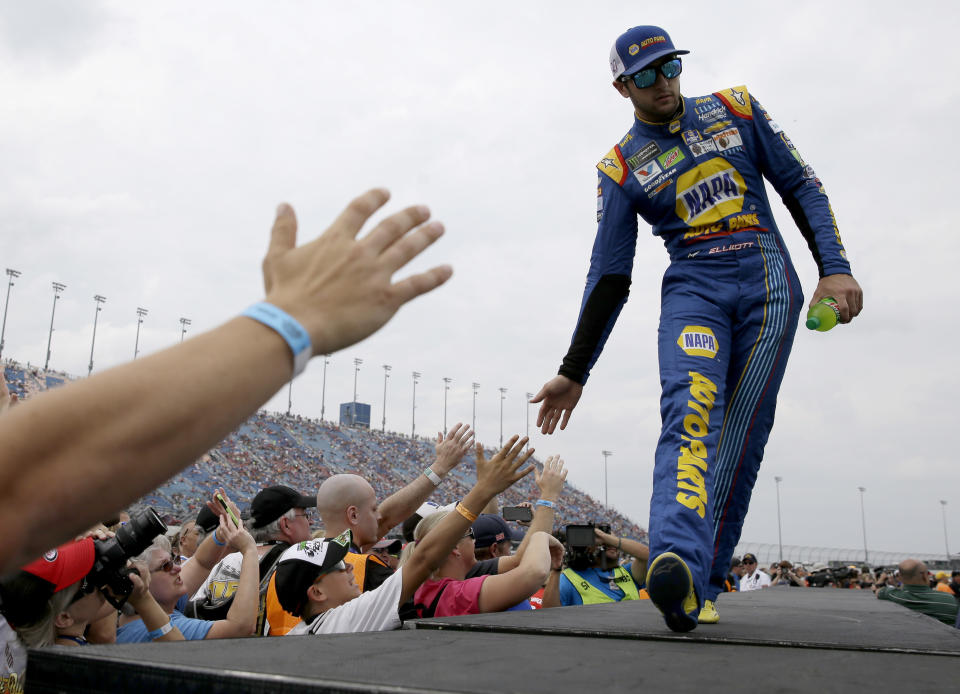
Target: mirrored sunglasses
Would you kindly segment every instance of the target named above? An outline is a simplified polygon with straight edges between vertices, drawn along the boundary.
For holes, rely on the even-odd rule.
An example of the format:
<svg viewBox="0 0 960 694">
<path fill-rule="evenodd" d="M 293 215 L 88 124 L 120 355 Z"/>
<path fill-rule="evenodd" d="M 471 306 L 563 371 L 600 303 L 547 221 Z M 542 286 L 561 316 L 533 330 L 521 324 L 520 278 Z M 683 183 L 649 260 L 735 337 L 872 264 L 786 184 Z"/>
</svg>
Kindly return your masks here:
<svg viewBox="0 0 960 694">
<path fill-rule="evenodd" d="M 658 66 L 645 68 L 629 75 L 624 75 L 620 79 L 623 83 L 632 80 L 637 88 L 642 89 L 648 88 L 654 85 L 657 80 L 657 73 L 661 74 L 667 79 L 672 79 L 678 77 L 682 71 L 682 64 L 681 59 L 677 57 Z"/>
</svg>

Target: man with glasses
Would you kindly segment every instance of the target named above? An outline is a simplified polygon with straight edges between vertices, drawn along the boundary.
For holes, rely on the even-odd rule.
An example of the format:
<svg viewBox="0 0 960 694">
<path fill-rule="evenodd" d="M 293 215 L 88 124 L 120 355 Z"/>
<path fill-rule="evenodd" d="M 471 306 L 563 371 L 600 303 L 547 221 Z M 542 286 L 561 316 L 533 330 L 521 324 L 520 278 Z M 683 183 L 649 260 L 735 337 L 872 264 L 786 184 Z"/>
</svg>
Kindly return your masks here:
<svg viewBox="0 0 960 694">
<path fill-rule="evenodd" d="M 701 607 L 710 602 L 701 621 L 718 621 L 713 602 L 722 590 L 772 424 L 777 395 L 801 311 L 802 289 L 776 224 L 763 186 L 766 178 L 779 193 L 811 249 L 821 277 L 810 304 L 832 296 L 841 322 L 848 322 L 862 310 L 862 292 L 853 278 L 823 185 L 783 131 L 745 87 L 738 86 L 695 98 L 681 97 L 679 82 L 685 50 L 678 50 L 663 28 L 639 25 L 618 37 L 609 55 L 614 87 L 634 110 L 633 126 L 598 164 L 597 212 L 598 228 L 576 331 L 558 374 L 531 401 L 542 403 L 537 422 L 545 435 L 565 427 L 628 295 L 640 215 L 664 241 L 672 262 L 663 279 L 659 339 L 662 430 L 656 452 L 649 532 L 651 543 L 647 590 L 672 630 L 687 631 L 697 627 Z"/>
<path fill-rule="evenodd" d="M 756 557 L 751 552 L 744 555 L 742 562 L 744 573 L 740 579 L 740 592 L 746 592 L 769 587 L 772 581 L 770 576 L 759 568 Z"/>
<path fill-rule="evenodd" d="M 316 497 L 303 495 L 288 486 L 277 485 L 261 489 L 251 502 L 250 517 L 251 533 L 257 544 L 260 580 L 257 634 L 283 635 L 300 620 L 283 610 L 277 599 L 273 571 L 280 555 L 288 546 L 311 538 L 311 526 L 307 510 L 316 507 Z M 204 584 L 193 597 L 188 615 L 210 620 L 223 619 L 229 609 L 240 580 L 243 555 L 237 552 L 226 556 L 214 567 Z"/>
</svg>

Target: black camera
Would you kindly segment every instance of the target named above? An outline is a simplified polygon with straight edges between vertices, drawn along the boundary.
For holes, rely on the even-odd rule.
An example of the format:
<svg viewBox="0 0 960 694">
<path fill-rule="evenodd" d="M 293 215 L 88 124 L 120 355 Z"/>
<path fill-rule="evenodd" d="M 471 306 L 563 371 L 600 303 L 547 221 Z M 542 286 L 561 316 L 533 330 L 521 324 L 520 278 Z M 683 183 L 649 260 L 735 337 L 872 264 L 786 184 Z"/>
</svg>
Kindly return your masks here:
<svg viewBox="0 0 960 694">
<path fill-rule="evenodd" d="M 114 537 L 104 540 L 94 539 L 95 559 L 92 569 L 85 578 L 86 585 L 92 589 L 101 588 L 105 598 L 115 607 L 119 609 L 133 590 L 133 583 L 128 576 L 137 570 L 126 566 L 128 559 L 139 555 L 151 545 L 155 537 L 167 531 L 167 526 L 152 508 L 147 508 L 131 518 L 131 520 L 117 530 Z"/>
<path fill-rule="evenodd" d="M 566 539 L 567 545 L 573 550 L 584 548 L 593 548 L 596 544 L 595 526 L 592 524 L 567 525 L 565 529 Z"/>
</svg>

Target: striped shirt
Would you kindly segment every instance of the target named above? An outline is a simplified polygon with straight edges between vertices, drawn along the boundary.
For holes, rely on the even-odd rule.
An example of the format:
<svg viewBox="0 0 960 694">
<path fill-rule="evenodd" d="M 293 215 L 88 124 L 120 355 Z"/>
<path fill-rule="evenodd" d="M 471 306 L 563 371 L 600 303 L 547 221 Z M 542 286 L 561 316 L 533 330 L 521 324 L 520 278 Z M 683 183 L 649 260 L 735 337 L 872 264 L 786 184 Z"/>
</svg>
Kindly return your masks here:
<svg viewBox="0 0 960 694">
<path fill-rule="evenodd" d="M 954 596 L 931 589 L 927 586 L 913 585 L 905 585 L 900 588 L 885 587 L 877 592 L 877 598 L 885 600 L 889 600 L 908 608 L 934 618 L 950 626 L 954 626 L 958 618 L 958 601 Z"/>
</svg>

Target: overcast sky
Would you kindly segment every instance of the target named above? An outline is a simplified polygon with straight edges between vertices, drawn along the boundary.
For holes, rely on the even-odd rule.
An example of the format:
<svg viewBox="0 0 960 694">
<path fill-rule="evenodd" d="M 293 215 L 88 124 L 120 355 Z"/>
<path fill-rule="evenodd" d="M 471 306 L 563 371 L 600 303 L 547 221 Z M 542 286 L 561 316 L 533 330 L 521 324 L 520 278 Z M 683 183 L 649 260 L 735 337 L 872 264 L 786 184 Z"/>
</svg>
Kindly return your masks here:
<svg viewBox="0 0 960 694">
<path fill-rule="evenodd" d="M 471 421 L 472 382 L 478 382 L 477 430 L 488 446 L 498 442 L 502 386 L 504 436 L 526 429 L 525 397 L 556 373 L 574 327 L 595 229 L 595 164 L 632 124 L 631 108 L 610 86 L 608 49 L 618 34 L 634 24 L 659 23 L 686 50 L 681 86 L 687 97 L 745 83 L 790 136 L 827 188 L 866 305 L 860 319 L 825 334 L 799 330 L 779 400 L 777 418 L 742 536 L 747 543 L 777 543 L 776 476 L 780 476 L 784 544 L 862 548 L 859 486 L 863 486 L 869 549 L 944 553 L 943 498 L 952 551 L 960 550 L 960 476 L 955 449 L 959 288 L 955 268 L 960 239 L 950 219 L 953 138 L 950 126 L 960 110 L 955 3 L 834 2 L 718 4 L 609 2 L 448 3 L 214 2 L 129 2 L 3 1 L 0 13 L 0 265 L 23 272 L 11 291 L 3 356 L 43 365 L 55 280 L 68 285 L 57 305 L 50 367 L 85 376 L 89 359 L 96 293 L 107 297 L 97 328 L 95 371 L 132 358 L 138 305 L 149 310 L 139 338 L 144 353 L 164 348 L 180 339 L 179 317 L 191 318 L 188 336 L 219 324 L 263 296 L 259 269 L 276 203 L 286 199 L 298 211 L 303 239 L 319 234 L 353 195 L 378 184 L 394 192 L 388 210 L 426 202 L 448 232 L 411 270 L 449 261 L 456 271 L 447 286 L 403 309 L 385 329 L 359 345 L 331 356 L 326 379 L 327 417 L 352 398 L 355 357 L 363 360 L 356 387 L 378 427 L 383 416 L 384 363 L 393 366 L 387 387 L 386 428 L 410 433 L 413 370 L 423 373 L 416 397 L 417 433 L 437 432 L 443 421 L 443 377 L 449 377 L 448 421 Z M 641 225 L 631 296 L 566 432 L 533 440 L 539 455 L 562 454 L 575 484 L 603 499 L 602 450 L 609 449 L 609 502 L 646 527 L 654 447 L 659 431 L 656 331 L 665 250 Z M 809 298 L 817 281 L 815 265 L 789 215 L 777 200 L 775 213 Z M 318 418 L 321 410 L 322 360 L 316 359 L 293 387 L 293 411 Z M 268 406 L 286 410 L 286 388 Z"/>
</svg>

